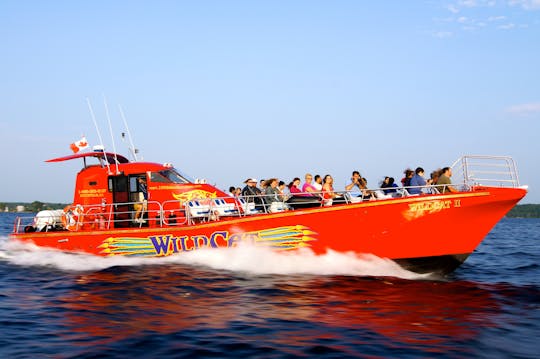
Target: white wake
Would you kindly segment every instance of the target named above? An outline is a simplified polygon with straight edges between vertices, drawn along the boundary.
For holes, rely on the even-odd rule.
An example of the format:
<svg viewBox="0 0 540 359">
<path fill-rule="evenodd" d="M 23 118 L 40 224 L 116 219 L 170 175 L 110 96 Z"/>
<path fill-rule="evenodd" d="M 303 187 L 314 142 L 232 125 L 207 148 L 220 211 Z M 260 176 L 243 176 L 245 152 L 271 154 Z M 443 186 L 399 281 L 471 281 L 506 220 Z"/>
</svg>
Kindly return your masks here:
<svg viewBox="0 0 540 359">
<path fill-rule="evenodd" d="M 370 255 L 359 256 L 353 253 L 342 253 L 330 251 L 323 255 L 315 255 L 311 250 L 306 250 L 291 252 L 277 252 L 267 248 L 244 245 L 233 248 L 203 249 L 191 252 L 181 253 L 172 256 L 155 258 L 125 257 L 120 256 L 108 257 L 101 257 L 92 255 L 68 253 L 7 240 L 7 237 L 0 237 L 0 260 L 21 266 L 45 266 L 67 271 L 97 271 L 116 266 L 133 266 L 178 264 L 198 266 L 204 266 L 215 269 L 262 275 L 272 274 L 281 275 L 301 274 L 320 275 L 384 276 L 397 277 L 407 279 L 422 279 L 428 276 L 405 270 L 389 259 L 385 259 Z"/>
</svg>

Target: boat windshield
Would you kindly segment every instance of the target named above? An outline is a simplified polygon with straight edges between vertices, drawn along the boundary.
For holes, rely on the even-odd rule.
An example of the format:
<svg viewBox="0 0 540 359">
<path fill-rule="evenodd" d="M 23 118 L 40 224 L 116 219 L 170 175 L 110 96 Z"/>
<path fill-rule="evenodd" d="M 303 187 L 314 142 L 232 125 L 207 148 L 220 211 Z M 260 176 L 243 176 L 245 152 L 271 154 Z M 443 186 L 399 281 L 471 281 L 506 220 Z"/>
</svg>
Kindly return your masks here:
<svg viewBox="0 0 540 359">
<path fill-rule="evenodd" d="M 169 169 L 155 172 L 151 172 L 150 178 L 152 182 L 164 183 L 180 183 L 178 184 L 189 183 L 193 181 L 187 176 L 180 174 L 176 169 L 172 168 L 173 169 Z"/>
</svg>

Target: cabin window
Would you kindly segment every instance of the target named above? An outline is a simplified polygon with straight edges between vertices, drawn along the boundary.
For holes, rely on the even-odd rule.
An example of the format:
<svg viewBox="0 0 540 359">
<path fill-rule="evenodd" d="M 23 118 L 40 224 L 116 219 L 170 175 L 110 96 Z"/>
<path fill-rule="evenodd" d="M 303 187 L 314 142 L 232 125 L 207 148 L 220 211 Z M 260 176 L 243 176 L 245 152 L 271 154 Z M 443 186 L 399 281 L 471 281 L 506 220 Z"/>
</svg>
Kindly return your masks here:
<svg viewBox="0 0 540 359">
<path fill-rule="evenodd" d="M 139 191 L 138 182 L 138 178 L 140 177 L 130 177 L 129 180 L 129 187 L 130 192 L 134 193 Z M 144 178 L 144 175 L 141 175 L 141 178 Z"/>
<path fill-rule="evenodd" d="M 155 172 L 151 172 L 150 177 L 151 182 L 163 183 L 176 183 L 180 184 L 192 182 L 184 176 L 183 176 L 173 169 L 168 169 L 170 170 L 166 170 Z"/>
</svg>

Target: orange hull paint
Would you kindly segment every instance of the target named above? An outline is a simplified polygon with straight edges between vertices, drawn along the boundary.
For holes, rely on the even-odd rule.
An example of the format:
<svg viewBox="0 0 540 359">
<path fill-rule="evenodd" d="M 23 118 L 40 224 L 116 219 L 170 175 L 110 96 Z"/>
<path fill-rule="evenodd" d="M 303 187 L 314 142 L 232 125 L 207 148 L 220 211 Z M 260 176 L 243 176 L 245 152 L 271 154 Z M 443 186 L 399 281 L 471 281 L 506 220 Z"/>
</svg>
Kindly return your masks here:
<svg viewBox="0 0 540 359">
<path fill-rule="evenodd" d="M 489 231 L 526 193 L 524 189 L 496 188 L 481 188 L 471 192 L 446 195 L 429 195 L 300 210 L 174 227 L 136 228 L 96 231 L 28 233 L 10 235 L 16 239 L 32 242 L 39 246 L 56 248 L 65 251 L 75 251 L 101 255 L 142 255 L 131 251 L 114 252 L 114 245 L 108 247 L 103 245 L 107 240 L 127 238 L 133 241 L 142 241 L 154 251 L 144 256 L 160 256 L 207 247 L 231 247 L 242 241 L 256 242 L 278 248 L 280 243 L 292 243 L 292 248 L 307 247 L 320 254 L 330 250 L 363 254 L 373 254 L 379 257 L 394 259 L 405 259 L 465 254 L 472 253 Z M 277 236 L 278 242 L 265 237 L 264 232 L 271 230 L 270 235 Z M 294 231 L 293 238 L 287 242 L 292 233 L 282 233 L 288 230 Z M 301 240 L 302 236 L 309 239 Z"/>
</svg>

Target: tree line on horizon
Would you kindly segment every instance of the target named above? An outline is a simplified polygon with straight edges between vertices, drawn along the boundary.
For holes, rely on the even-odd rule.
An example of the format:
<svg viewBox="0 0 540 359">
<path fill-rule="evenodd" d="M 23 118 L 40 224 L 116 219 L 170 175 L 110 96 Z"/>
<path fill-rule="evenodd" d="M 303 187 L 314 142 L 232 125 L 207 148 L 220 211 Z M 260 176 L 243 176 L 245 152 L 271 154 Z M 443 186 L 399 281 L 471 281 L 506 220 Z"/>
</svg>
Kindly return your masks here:
<svg viewBox="0 0 540 359">
<path fill-rule="evenodd" d="M 24 212 L 38 212 L 43 210 L 47 210 L 62 209 L 68 205 L 64 203 L 52 203 L 37 201 L 30 202 L 0 202 L 0 211 L 4 213 L 6 206 L 9 212 L 16 212 L 17 206 L 24 206 Z"/>
<path fill-rule="evenodd" d="M 507 217 L 514 218 L 540 218 L 540 204 L 521 204 L 523 205 L 518 205 L 513 208 L 507 215 Z"/>
</svg>

